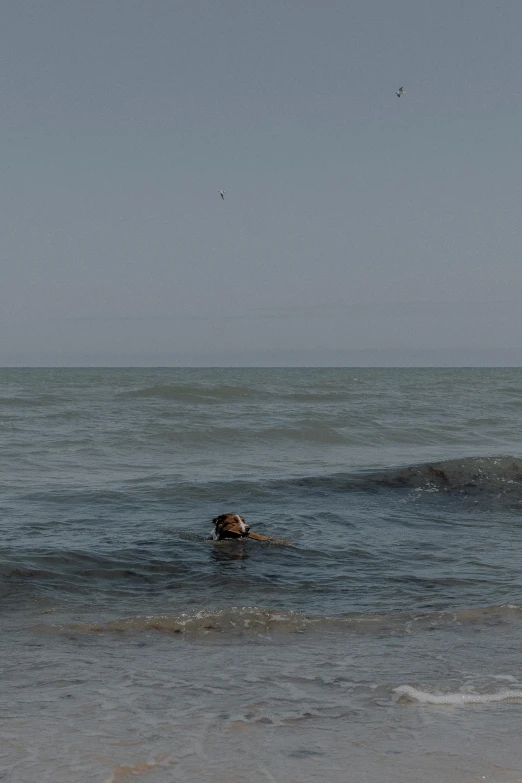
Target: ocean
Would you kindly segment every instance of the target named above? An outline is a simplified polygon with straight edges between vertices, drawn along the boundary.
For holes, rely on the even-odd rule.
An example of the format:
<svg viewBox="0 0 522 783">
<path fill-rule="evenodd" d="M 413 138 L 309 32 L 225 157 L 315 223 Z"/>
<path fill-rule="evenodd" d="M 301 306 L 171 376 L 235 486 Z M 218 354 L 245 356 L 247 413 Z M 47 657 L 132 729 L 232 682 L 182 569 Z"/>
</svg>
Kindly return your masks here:
<svg viewBox="0 0 522 783">
<path fill-rule="evenodd" d="M 511 783 L 522 780 L 522 568 L 522 369 L 98 369 L 18 369 L 0 368 L 1 628 L 0 779 L 14 783 L 186 783 L 420 783 Z M 293 546 L 255 541 L 212 543 L 212 517 L 227 511 L 242 514 L 255 533 L 287 539 Z"/>
</svg>

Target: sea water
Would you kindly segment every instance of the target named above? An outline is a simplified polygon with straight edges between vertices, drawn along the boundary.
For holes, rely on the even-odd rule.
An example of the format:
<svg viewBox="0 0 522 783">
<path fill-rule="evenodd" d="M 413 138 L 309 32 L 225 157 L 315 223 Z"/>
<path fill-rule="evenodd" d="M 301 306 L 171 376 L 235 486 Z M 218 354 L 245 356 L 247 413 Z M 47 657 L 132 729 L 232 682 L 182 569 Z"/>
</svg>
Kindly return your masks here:
<svg viewBox="0 0 522 783">
<path fill-rule="evenodd" d="M 522 369 L 223 369 L 0 369 L 1 626 L 0 779 L 16 783 L 116 783 L 120 781 L 228 783 L 327 783 L 510 782 L 522 780 L 522 554 Z M 212 517 L 224 512 L 242 513 L 254 532 L 289 540 L 292 547 L 255 541 L 212 543 Z"/>
</svg>

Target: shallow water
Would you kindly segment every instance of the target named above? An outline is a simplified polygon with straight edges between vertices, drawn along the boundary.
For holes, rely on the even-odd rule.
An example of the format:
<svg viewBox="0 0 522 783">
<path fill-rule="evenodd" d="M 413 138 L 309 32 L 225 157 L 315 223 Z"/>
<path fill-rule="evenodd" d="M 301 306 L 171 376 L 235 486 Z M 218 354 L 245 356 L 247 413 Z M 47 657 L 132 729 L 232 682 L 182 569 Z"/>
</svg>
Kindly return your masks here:
<svg viewBox="0 0 522 783">
<path fill-rule="evenodd" d="M 105 783 L 142 777 L 148 781 L 376 781 L 518 781 L 522 776 L 518 739 L 522 725 L 522 678 L 519 653 L 522 616 L 520 561 L 522 494 L 522 369 L 243 369 L 60 369 L 36 370 L 0 369 L 2 551 L 0 555 L 3 681 L 0 780 Z M 227 510 L 243 514 L 256 532 L 291 540 L 292 548 L 252 541 L 214 544 L 208 540 L 212 517 Z"/>
</svg>

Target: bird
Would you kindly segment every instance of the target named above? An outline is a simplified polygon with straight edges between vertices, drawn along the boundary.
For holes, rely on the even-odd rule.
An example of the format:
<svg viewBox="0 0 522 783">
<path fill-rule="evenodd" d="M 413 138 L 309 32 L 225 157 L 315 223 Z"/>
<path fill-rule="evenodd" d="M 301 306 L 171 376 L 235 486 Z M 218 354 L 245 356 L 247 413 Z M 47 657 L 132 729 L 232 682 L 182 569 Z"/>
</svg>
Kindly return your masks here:
<svg viewBox="0 0 522 783">
<path fill-rule="evenodd" d="M 405 92 L 403 87 L 401 87 L 397 90 L 396 95 L 399 99 L 404 93 Z"/>
<path fill-rule="evenodd" d="M 219 193 L 222 199 L 223 200 L 224 200 L 224 196 L 225 192 L 224 190 L 219 190 Z"/>
</svg>

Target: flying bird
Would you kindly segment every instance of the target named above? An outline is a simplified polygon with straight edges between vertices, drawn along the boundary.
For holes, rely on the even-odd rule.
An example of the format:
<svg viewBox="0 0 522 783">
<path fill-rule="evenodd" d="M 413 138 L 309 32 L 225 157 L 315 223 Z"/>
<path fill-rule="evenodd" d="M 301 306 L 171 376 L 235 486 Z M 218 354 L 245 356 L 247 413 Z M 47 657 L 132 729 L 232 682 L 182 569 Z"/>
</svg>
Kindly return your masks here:
<svg viewBox="0 0 522 783">
<path fill-rule="evenodd" d="M 225 192 L 224 190 L 219 190 L 219 193 L 222 199 L 223 200 L 224 200 L 224 196 Z"/>
<path fill-rule="evenodd" d="M 405 92 L 403 87 L 401 87 L 397 90 L 396 95 L 399 99 L 404 93 Z"/>
</svg>

